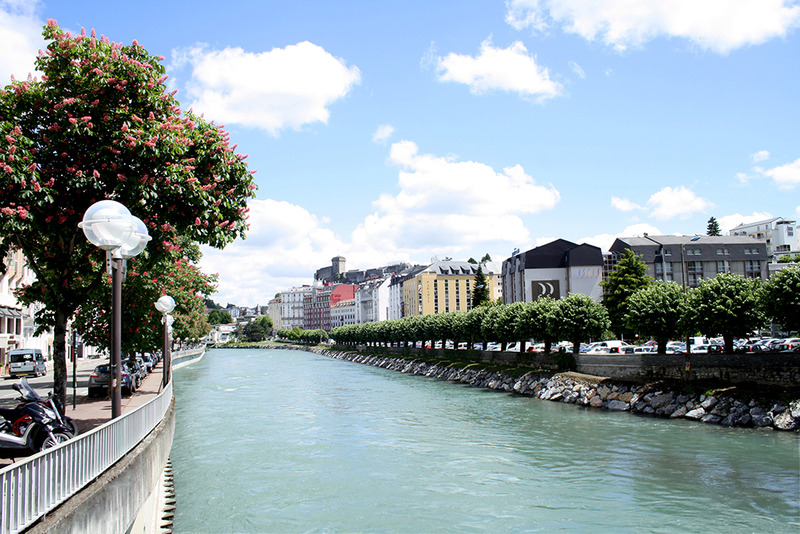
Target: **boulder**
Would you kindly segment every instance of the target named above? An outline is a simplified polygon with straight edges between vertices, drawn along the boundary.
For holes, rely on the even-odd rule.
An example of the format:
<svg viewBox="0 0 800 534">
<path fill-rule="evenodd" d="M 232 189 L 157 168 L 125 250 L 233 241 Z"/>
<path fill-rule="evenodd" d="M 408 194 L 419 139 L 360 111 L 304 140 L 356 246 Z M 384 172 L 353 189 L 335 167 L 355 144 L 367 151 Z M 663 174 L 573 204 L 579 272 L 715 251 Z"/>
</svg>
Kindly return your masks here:
<svg viewBox="0 0 800 534">
<path fill-rule="evenodd" d="M 790 430 L 794 430 L 800 428 L 800 418 L 796 418 L 792 417 L 791 411 L 785 410 L 776 417 L 773 423 L 773 425 L 776 429 L 789 431 Z"/>
<path fill-rule="evenodd" d="M 603 401 L 601 397 L 596 395 L 592 397 L 591 397 L 589 401 L 589 405 L 596 408 L 599 408 L 603 406 Z"/>
<path fill-rule="evenodd" d="M 698 407 L 686 413 L 685 416 L 686 418 L 694 420 L 699 420 L 706 415 L 705 411 L 702 407 Z"/>
<path fill-rule="evenodd" d="M 670 418 L 676 418 L 683 417 L 687 414 L 688 410 L 685 406 L 679 406 L 670 416 Z"/>
<path fill-rule="evenodd" d="M 608 402 L 607 407 L 609 410 L 620 411 L 627 411 L 630 407 L 628 403 L 616 399 Z"/>
</svg>

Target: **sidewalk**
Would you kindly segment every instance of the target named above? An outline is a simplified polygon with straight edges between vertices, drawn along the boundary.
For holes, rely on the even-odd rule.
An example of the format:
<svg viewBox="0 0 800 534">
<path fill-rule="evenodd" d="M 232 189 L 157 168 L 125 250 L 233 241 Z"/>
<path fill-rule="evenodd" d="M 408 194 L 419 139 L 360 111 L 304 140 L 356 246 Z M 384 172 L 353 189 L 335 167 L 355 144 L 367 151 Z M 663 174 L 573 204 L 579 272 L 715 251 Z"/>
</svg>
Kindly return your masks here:
<svg viewBox="0 0 800 534">
<path fill-rule="evenodd" d="M 75 420 L 81 434 L 86 432 L 111 420 L 111 402 L 109 397 L 88 398 L 87 381 L 79 381 L 77 400 L 74 410 L 72 403 L 72 392 L 71 385 L 68 389 L 67 404 L 65 411 L 67 416 Z M 163 362 L 159 362 L 156 368 L 144 379 L 140 388 L 128 397 L 123 396 L 121 402 L 122 414 L 126 413 L 144 404 L 161 391 Z"/>
<path fill-rule="evenodd" d="M 98 359 L 79 361 L 77 372 L 78 385 L 74 409 L 73 403 L 72 368 L 68 370 L 67 403 L 65 409 L 65 415 L 75 420 L 79 430 L 80 435 L 111 420 L 111 401 L 107 396 L 95 398 L 88 398 L 88 379 L 91 373 L 96 366 L 107 362 L 107 360 Z M 121 400 L 122 414 L 126 413 L 144 404 L 160 392 L 162 378 L 163 360 L 143 381 L 141 387 L 131 395 L 127 397 L 123 396 Z M 13 464 L 13 460 L 0 458 L 0 468 Z"/>
</svg>

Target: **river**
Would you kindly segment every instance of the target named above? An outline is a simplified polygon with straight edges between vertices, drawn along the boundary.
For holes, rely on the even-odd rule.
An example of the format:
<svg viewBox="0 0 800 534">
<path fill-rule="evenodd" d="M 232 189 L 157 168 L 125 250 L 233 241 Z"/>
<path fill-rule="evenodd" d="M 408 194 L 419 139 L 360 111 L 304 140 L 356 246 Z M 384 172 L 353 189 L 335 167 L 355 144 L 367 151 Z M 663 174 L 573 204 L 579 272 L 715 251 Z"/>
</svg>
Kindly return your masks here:
<svg viewBox="0 0 800 534">
<path fill-rule="evenodd" d="M 173 532 L 387 532 L 410 533 L 441 532 L 800 532 L 800 440 L 797 433 L 736 429 L 682 420 L 666 420 L 598 410 L 493 392 L 333 359 L 303 351 L 213 349 L 199 362 L 174 371 L 178 418 L 171 455 L 177 500 Z"/>
</svg>

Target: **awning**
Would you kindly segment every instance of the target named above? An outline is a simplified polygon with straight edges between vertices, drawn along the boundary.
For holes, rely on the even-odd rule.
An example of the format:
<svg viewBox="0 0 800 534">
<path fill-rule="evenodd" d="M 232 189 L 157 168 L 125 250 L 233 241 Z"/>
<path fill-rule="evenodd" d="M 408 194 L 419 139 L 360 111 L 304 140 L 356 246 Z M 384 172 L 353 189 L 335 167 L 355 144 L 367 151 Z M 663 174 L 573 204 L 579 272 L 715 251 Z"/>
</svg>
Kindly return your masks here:
<svg viewBox="0 0 800 534">
<path fill-rule="evenodd" d="M 14 318 L 23 317 L 23 313 L 19 310 L 18 310 L 4 306 L 0 306 L 0 317 L 9 317 Z"/>
</svg>

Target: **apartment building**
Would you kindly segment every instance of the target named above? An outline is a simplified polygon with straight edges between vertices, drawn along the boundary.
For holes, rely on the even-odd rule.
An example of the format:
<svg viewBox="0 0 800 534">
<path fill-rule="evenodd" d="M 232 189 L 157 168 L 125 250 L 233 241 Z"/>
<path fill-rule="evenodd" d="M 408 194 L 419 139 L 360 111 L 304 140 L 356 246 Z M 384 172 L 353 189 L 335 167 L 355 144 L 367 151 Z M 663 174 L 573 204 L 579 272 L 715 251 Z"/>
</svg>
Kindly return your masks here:
<svg viewBox="0 0 800 534">
<path fill-rule="evenodd" d="M 330 309 L 331 323 L 331 328 L 358 323 L 357 316 L 357 303 L 356 299 L 344 299 L 335 304 L 332 304 Z"/>
<path fill-rule="evenodd" d="M 391 281 L 391 276 L 384 276 L 384 277 L 368 280 L 360 284 L 355 293 L 355 303 L 356 323 L 366 323 L 387 320 L 389 317 L 389 288 Z"/>
<path fill-rule="evenodd" d="M 331 314 L 331 308 L 344 300 L 355 300 L 355 291 L 358 286 L 346 284 L 334 284 L 321 287 L 314 287 L 310 293 L 304 295 L 303 308 L 303 324 L 302 328 L 309 330 L 322 329 L 329 333 L 332 327 Z"/>
<path fill-rule="evenodd" d="M 457 311 L 467 311 L 472 308 L 472 293 L 474 289 L 474 281 L 479 265 L 463 261 L 439 261 L 423 269 L 413 276 L 408 277 L 402 284 L 403 298 L 403 316 L 424 315 Z M 480 265 L 489 285 L 489 298 L 494 301 L 502 296 L 501 264 L 497 262 L 486 262 Z"/>
<path fill-rule="evenodd" d="M 769 259 L 774 260 L 783 255 L 800 253 L 800 242 L 798 238 L 798 231 L 796 221 L 779 217 L 740 225 L 729 231 L 729 236 L 746 236 L 765 242 Z"/>
<path fill-rule="evenodd" d="M 552 242 L 513 256 L 505 260 L 502 265 L 503 303 L 532 302 L 543 296 L 547 296 L 558 299 L 573 293 L 584 294 L 599 302 L 602 297 L 603 253 L 598 247 L 587 244 L 579 245 L 560 238 Z"/>
<path fill-rule="evenodd" d="M 712 278 L 722 272 L 739 274 L 746 277 L 766 280 L 768 273 L 768 257 L 766 241 L 743 236 L 650 236 L 646 234 L 641 237 L 624 237 L 616 239 L 610 248 L 609 268 L 611 268 L 626 250 L 630 249 L 646 263 L 648 276 L 657 280 L 672 281 L 690 287 L 697 287 L 703 278 Z"/>
<path fill-rule="evenodd" d="M 281 292 L 280 296 L 281 302 L 281 321 L 282 329 L 290 330 L 296 327 L 302 329 L 304 326 L 304 301 L 307 295 L 310 295 L 313 289 L 308 285 L 298 286 Z"/>
</svg>

